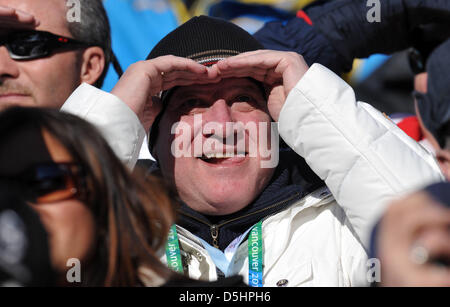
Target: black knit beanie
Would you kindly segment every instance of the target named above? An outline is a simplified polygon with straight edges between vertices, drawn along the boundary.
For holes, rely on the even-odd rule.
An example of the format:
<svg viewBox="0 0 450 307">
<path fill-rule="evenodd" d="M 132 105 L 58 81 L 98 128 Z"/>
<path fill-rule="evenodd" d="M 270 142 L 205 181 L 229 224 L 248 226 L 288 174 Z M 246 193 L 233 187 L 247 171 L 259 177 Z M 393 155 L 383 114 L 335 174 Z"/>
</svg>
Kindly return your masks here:
<svg viewBox="0 0 450 307">
<path fill-rule="evenodd" d="M 238 26 L 230 22 L 217 18 L 202 16 L 194 17 L 165 36 L 153 49 L 147 58 L 150 59 L 165 55 L 173 55 L 192 59 L 199 63 L 206 65 L 211 65 L 221 59 L 245 52 L 264 48 L 254 37 Z"/>
<path fill-rule="evenodd" d="M 153 49 L 147 58 L 147 60 L 166 55 L 172 55 L 191 59 L 206 66 L 210 66 L 222 59 L 236 55 L 244 52 L 265 49 L 255 38 L 243 29 L 233 23 L 217 18 L 202 16 L 194 17 L 165 36 Z M 158 127 L 161 117 L 165 110 L 167 103 L 171 90 L 162 93 L 163 109 L 155 119 L 150 131 L 149 144 L 150 153 L 151 152 L 158 133 Z"/>
</svg>

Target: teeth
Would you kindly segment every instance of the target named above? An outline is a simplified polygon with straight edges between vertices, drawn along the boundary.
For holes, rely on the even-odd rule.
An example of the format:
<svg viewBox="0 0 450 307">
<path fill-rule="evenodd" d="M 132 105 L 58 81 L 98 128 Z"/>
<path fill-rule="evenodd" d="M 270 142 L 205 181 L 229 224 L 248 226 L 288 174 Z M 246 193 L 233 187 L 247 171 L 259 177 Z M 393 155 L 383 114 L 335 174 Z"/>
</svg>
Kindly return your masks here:
<svg viewBox="0 0 450 307">
<path fill-rule="evenodd" d="M 208 153 L 210 154 L 205 154 L 206 158 L 209 159 L 215 158 L 217 159 L 224 158 L 228 158 L 231 156 L 227 153 Z"/>
<path fill-rule="evenodd" d="M 241 153 L 235 154 L 231 152 L 226 152 L 228 153 L 205 153 L 204 156 L 208 159 L 217 158 L 215 159 L 230 158 L 237 156 L 240 157 L 245 156 L 245 153 Z"/>
</svg>

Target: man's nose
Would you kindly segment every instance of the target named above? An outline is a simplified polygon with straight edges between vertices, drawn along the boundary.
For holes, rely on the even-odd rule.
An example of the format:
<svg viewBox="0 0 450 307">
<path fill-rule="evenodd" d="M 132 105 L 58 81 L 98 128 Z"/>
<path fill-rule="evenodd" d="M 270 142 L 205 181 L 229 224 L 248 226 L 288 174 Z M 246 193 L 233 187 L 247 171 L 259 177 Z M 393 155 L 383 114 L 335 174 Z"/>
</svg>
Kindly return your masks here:
<svg viewBox="0 0 450 307">
<path fill-rule="evenodd" d="M 233 126 L 234 120 L 231 111 L 230 107 L 224 99 L 219 99 L 212 105 L 204 115 L 203 119 L 209 129 L 205 129 L 205 135 L 211 135 L 213 134 L 219 137 L 225 138 L 233 133 Z"/>
<path fill-rule="evenodd" d="M 6 78 L 17 78 L 19 74 L 19 68 L 16 61 L 11 58 L 8 51 L 5 46 L 0 46 L 0 80 L 2 80 Z"/>
</svg>

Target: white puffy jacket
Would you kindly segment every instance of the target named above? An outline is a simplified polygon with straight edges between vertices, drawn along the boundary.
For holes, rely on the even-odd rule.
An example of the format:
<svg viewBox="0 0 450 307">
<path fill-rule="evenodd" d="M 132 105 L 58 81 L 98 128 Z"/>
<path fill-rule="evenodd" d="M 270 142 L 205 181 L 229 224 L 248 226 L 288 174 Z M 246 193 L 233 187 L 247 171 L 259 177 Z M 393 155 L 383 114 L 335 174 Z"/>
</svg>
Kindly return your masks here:
<svg viewBox="0 0 450 307">
<path fill-rule="evenodd" d="M 357 102 L 352 88 L 332 72 L 318 64 L 314 64 L 290 93 L 281 112 L 279 120 L 279 132 L 286 143 L 306 160 L 311 169 L 324 180 L 328 188 L 318 190 L 283 211 L 268 217 L 263 222 L 264 262 L 264 286 L 276 286 L 279 281 L 290 286 L 341 286 L 364 285 L 368 282 L 366 275 L 368 271 L 366 250 L 371 228 L 389 202 L 396 198 L 434 182 L 444 180 L 435 159 L 429 153 L 397 127 L 394 123 L 368 104 Z M 144 134 L 136 115 L 116 97 L 83 84 L 73 94 L 65 104 L 62 110 L 77 114 L 98 125 L 120 158 L 131 167 L 136 162 Z M 217 279 L 216 266 L 197 237 L 178 226 L 179 240 L 191 277 L 212 280 Z M 248 242 L 244 240 L 233 257 L 228 274 L 241 274 L 248 282 Z"/>
</svg>

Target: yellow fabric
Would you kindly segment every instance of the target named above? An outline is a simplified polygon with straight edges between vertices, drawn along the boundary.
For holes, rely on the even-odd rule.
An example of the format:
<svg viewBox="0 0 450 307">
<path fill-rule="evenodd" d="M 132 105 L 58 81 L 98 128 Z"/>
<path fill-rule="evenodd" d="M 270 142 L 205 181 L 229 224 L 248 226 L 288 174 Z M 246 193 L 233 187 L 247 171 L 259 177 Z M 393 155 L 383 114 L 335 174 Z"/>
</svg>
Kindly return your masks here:
<svg viewBox="0 0 450 307">
<path fill-rule="evenodd" d="M 187 21 L 192 17 L 190 13 L 182 0 L 169 0 L 172 7 L 174 11 L 177 18 L 178 22 L 180 25 Z"/>
<path fill-rule="evenodd" d="M 315 1 L 316 0 L 236 0 L 236 2 L 241 2 L 247 4 L 256 4 L 267 5 L 271 6 L 288 11 L 292 11 L 295 12 Z M 194 2 L 188 11 L 183 3 L 184 10 L 189 12 L 189 17 L 207 14 L 209 7 L 220 2 L 222 0 L 198 0 Z M 171 0 L 171 2 L 182 2 L 184 1 L 178 0 Z M 174 7 L 178 9 L 179 4 L 175 4 Z"/>
</svg>

